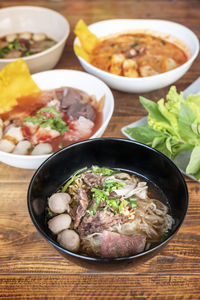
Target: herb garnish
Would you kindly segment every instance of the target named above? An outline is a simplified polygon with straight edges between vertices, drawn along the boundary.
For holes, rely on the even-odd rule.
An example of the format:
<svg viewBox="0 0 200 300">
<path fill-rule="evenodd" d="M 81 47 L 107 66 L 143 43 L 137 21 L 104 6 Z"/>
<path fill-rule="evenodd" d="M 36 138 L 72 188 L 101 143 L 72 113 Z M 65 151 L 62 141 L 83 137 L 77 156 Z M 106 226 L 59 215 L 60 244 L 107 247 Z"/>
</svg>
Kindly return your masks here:
<svg viewBox="0 0 200 300">
<path fill-rule="evenodd" d="M 64 121 L 60 118 L 59 113 L 60 112 L 56 111 L 53 107 L 44 107 L 42 108 L 36 112 L 36 116 L 34 117 L 29 116 L 24 119 L 24 122 L 30 122 L 34 124 L 38 124 L 39 126 L 44 128 L 48 126 L 52 129 L 55 130 L 59 131 L 62 136 L 69 128 Z M 46 112 L 50 113 L 51 117 L 47 117 L 44 113 Z"/>
</svg>

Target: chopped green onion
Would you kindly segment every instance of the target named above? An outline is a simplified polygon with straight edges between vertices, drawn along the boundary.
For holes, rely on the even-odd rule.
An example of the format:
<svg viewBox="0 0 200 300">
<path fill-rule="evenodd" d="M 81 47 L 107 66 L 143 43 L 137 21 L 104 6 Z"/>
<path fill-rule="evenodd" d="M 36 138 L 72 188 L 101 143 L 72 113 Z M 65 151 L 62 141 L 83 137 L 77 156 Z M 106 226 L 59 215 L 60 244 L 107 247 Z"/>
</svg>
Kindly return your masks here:
<svg viewBox="0 0 200 300">
<path fill-rule="evenodd" d="M 92 172 L 96 174 L 100 174 L 108 176 L 112 175 L 116 173 L 117 173 L 117 171 L 107 168 L 101 167 L 103 168 L 101 168 L 97 166 L 92 166 Z"/>
<path fill-rule="evenodd" d="M 130 197 L 129 199 L 130 205 L 131 203 L 132 208 L 137 208 L 137 199 L 133 197 Z"/>
<path fill-rule="evenodd" d="M 75 173 L 71 178 L 71 179 L 67 181 L 65 185 L 62 187 L 61 192 L 65 192 L 70 184 L 72 184 L 75 180 L 80 174 L 80 173 L 84 173 L 82 172 L 84 171 L 88 168 L 84 167 L 86 168 L 83 168 L 79 170 L 76 172 Z"/>
</svg>

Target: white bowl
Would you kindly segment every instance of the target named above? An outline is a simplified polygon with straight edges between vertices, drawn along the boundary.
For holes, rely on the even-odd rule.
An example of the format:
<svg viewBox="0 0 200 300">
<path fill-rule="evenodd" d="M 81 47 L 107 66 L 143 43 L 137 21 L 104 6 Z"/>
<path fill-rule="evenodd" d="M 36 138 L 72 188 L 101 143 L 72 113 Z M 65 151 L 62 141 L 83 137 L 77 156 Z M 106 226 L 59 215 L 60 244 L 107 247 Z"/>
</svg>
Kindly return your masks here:
<svg viewBox="0 0 200 300">
<path fill-rule="evenodd" d="M 190 67 L 197 56 L 199 51 L 199 41 L 195 34 L 189 29 L 182 25 L 170 21 L 160 20 L 115 19 L 109 20 L 98 22 L 87 27 L 98 37 L 102 37 L 117 33 L 130 32 L 145 32 L 151 34 L 158 34 L 158 36 L 165 38 L 175 43 L 178 43 L 187 53 L 189 57 L 188 61 L 182 65 L 170 71 L 160 74 L 152 76 L 140 78 L 131 78 L 115 75 L 97 68 L 86 61 L 83 58 L 79 57 L 78 58 L 83 68 L 88 72 L 100 78 L 111 87 L 117 90 L 128 92 L 134 92 L 136 93 L 147 92 L 168 86 L 183 76 Z M 80 44 L 79 39 L 75 38 L 74 44 Z"/>
<path fill-rule="evenodd" d="M 103 110 L 103 117 L 102 124 L 100 127 L 91 138 L 96 138 L 101 137 L 105 130 L 112 116 L 114 108 L 114 99 L 111 91 L 106 84 L 99 79 L 91 75 L 84 72 L 71 70 L 51 70 L 49 71 L 43 72 L 32 75 L 32 77 L 39 87 L 43 90 L 53 89 L 61 87 L 66 86 L 79 89 L 84 91 L 91 95 L 95 95 L 98 102 L 105 94 L 105 102 Z M 39 167 L 43 161 L 47 159 L 52 154 L 46 155 L 19 155 L 11 153 L 0 151 L 0 161 L 9 165 L 20 168 L 29 169 L 35 169 Z"/>
<path fill-rule="evenodd" d="M 70 27 L 68 21 L 60 14 L 53 10 L 41 7 L 33 6 L 18 6 L 14 7 L 5 8 L 0 10 L 0 33 L 2 37 L 8 34 L 14 33 L 27 32 L 31 32 L 35 33 L 42 32 L 57 42 L 56 44 L 43 52 L 26 57 L 23 57 L 27 64 L 31 73 L 39 72 L 51 69 L 56 65 L 60 58 L 70 31 Z M 0 58 L 0 69 L 2 69 L 5 65 L 17 59 L 8 59 Z"/>
</svg>

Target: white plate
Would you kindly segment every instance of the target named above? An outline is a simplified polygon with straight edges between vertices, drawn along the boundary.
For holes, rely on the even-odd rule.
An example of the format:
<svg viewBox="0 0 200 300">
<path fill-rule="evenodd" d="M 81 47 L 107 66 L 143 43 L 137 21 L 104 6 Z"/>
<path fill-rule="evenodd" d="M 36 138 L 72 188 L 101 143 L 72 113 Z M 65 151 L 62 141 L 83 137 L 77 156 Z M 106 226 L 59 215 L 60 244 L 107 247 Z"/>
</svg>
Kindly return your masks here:
<svg viewBox="0 0 200 300">
<path fill-rule="evenodd" d="M 176 158 L 172 160 L 180 170 L 183 174 L 196 181 L 199 182 L 194 176 L 187 174 L 186 173 L 186 168 L 189 162 L 191 151 L 185 151 L 176 156 Z M 192 83 L 188 88 L 183 91 L 183 95 L 185 98 L 190 94 L 194 94 L 194 95 L 200 92 L 200 77 Z M 121 129 L 122 133 L 128 138 L 132 140 L 134 140 L 130 135 L 125 132 L 126 129 L 129 128 L 134 128 L 139 126 L 146 125 L 148 124 L 147 119 L 147 117 L 144 117 L 144 118 L 125 126 Z"/>
</svg>

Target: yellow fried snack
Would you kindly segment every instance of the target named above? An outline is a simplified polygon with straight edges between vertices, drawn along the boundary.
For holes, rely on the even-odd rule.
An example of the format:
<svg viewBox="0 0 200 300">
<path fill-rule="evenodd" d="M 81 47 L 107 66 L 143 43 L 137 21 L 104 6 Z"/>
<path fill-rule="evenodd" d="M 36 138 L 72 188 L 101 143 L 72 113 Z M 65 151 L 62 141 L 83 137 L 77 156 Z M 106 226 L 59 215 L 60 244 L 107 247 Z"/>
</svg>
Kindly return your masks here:
<svg viewBox="0 0 200 300">
<path fill-rule="evenodd" d="M 19 59 L 5 66 L 0 72 L 0 114 L 10 111 L 13 106 L 17 104 L 17 98 L 38 92 L 40 91 L 40 89 L 31 77 L 29 70 L 24 60 L 23 59 Z"/>
<path fill-rule="evenodd" d="M 99 40 L 96 35 L 91 32 L 88 28 L 84 21 L 82 19 L 80 20 L 79 20 L 75 27 L 74 32 L 79 39 L 82 47 L 83 51 L 78 50 L 81 47 L 74 47 L 74 49 L 77 55 L 78 55 L 84 58 L 82 55 L 85 55 L 85 51 L 87 55 L 90 54 L 97 44 L 98 42 L 99 44 Z M 76 50 L 80 51 L 78 53 L 80 54 L 77 54 Z M 89 58 L 89 56 L 85 57 L 88 58 Z"/>
</svg>

